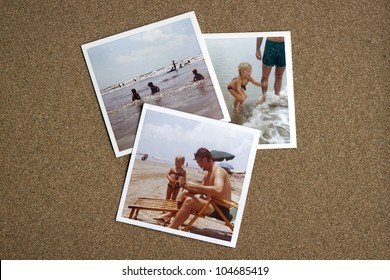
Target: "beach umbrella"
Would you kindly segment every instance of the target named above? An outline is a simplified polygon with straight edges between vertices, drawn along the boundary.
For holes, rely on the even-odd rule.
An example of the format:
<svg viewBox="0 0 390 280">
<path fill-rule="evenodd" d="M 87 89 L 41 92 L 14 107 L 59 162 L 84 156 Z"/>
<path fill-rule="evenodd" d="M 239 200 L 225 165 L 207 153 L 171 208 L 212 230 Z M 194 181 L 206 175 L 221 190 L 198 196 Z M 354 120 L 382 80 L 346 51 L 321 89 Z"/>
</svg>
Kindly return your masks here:
<svg viewBox="0 0 390 280">
<path fill-rule="evenodd" d="M 222 162 L 218 164 L 218 165 L 223 168 L 227 168 L 228 169 L 233 170 L 234 168 L 231 164 L 225 161 Z"/>
<path fill-rule="evenodd" d="M 227 152 L 215 150 L 211 150 L 213 151 L 210 151 L 214 159 L 214 161 L 219 161 L 230 160 L 234 159 L 235 155 L 233 155 Z"/>
<path fill-rule="evenodd" d="M 217 165 L 222 168 L 230 175 L 234 172 L 231 171 L 235 168 L 232 165 L 225 161 L 224 161 L 219 164 Z"/>
</svg>

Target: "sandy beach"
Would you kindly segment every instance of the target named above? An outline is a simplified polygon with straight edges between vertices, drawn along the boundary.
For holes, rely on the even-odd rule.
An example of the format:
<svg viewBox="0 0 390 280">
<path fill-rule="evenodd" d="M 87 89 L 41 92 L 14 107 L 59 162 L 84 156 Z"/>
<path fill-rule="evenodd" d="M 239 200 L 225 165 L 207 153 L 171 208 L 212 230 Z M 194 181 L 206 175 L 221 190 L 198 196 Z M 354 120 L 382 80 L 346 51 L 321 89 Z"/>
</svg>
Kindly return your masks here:
<svg viewBox="0 0 390 280">
<path fill-rule="evenodd" d="M 140 159 L 136 159 L 134 165 L 132 174 L 125 202 L 124 209 L 122 209 L 122 217 L 128 218 L 130 213 L 128 206 L 134 202 L 139 197 L 148 197 L 165 199 L 167 184 L 166 176 L 169 169 L 174 166 L 174 164 L 149 160 L 143 161 Z M 199 234 L 210 237 L 230 241 L 232 232 L 223 222 L 215 219 L 209 218 L 204 219 L 200 218 L 193 225 L 190 230 L 191 233 Z M 238 202 L 240 197 L 244 179 L 244 176 L 240 175 L 234 175 L 230 177 L 230 179 L 232 186 L 232 200 Z M 205 173 L 199 168 L 191 167 L 189 166 L 185 168 L 187 172 L 187 181 L 198 182 L 200 183 Z M 160 214 L 160 212 L 144 210 L 141 210 L 137 219 L 144 222 L 159 225 L 154 218 Z"/>
</svg>

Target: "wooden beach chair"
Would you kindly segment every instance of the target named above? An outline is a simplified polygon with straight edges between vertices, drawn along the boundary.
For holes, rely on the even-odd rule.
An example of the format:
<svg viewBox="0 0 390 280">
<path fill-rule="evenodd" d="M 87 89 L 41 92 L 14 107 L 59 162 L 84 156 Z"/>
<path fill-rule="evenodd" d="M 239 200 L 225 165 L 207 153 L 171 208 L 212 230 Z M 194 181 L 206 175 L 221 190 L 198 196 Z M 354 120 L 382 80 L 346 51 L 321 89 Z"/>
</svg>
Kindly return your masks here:
<svg viewBox="0 0 390 280">
<path fill-rule="evenodd" d="M 179 211 L 179 206 L 177 201 L 153 198 L 138 197 L 134 203 L 127 207 L 131 210 L 128 218 L 136 220 L 140 210 L 161 211 L 167 212 L 171 212 L 175 213 Z M 227 226 L 233 231 L 234 226 L 231 222 L 232 219 L 229 220 L 222 212 L 220 208 L 216 202 L 222 203 L 231 207 L 230 208 L 238 209 L 238 203 L 215 198 L 210 198 L 204 206 L 199 212 L 193 211 L 193 217 L 187 225 L 183 229 L 184 231 L 188 231 L 198 218 L 204 218 L 208 216 L 203 214 L 207 207 L 211 204 L 218 213 Z"/>
<path fill-rule="evenodd" d="M 234 226 L 232 222 L 231 222 L 233 217 L 230 219 L 223 214 L 220 208 L 216 202 L 222 203 L 226 205 L 230 206 L 230 209 L 238 209 L 238 203 L 237 203 L 233 201 L 229 201 L 221 199 L 213 198 L 212 196 L 207 202 L 202 209 L 198 212 L 193 211 L 193 217 L 191 221 L 184 227 L 183 231 L 189 231 L 190 228 L 195 222 L 199 217 L 204 218 L 208 216 L 203 214 L 203 213 L 207 208 L 210 204 L 214 207 L 215 211 L 217 211 L 219 215 L 225 223 L 226 227 L 227 225 L 233 232 Z"/>
<path fill-rule="evenodd" d="M 136 220 L 139 212 L 141 210 L 161 211 L 170 212 L 175 212 L 175 213 L 179 210 L 178 203 L 177 201 L 171 200 L 160 199 L 156 198 L 152 198 L 138 197 L 134 203 L 128 206 L 129 209 L 131 209 L 129 216 L 129 219 L 133 219 Z"/>
</svg>

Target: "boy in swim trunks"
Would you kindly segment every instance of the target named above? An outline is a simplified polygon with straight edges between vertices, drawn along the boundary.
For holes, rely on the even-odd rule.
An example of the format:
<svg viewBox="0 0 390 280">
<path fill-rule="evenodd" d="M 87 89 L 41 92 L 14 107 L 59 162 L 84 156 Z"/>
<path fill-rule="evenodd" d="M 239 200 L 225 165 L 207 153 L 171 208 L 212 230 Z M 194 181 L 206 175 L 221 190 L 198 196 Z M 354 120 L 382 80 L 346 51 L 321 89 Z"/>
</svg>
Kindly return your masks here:
<svg viewBox="0 0 390 280">
<path fill-rule="evenodd" d="M 133 95 L 132 96 L 132 101 L 134 102 L 136 100 L 141 100 L 141 98 L 137 91 L 135 91 L 137 90 L 133 88 L 132 91 L 131 89 Z"/>
<path fill-rule="evenodd" d="M 262 78 L 261 82 L 263 83 L 262 90 L 262 96 L 259 101 L 263 103 L 266 99 L 266 95 L 268 88 L 268 79 L 273 66 L 275 66 L 275 81 L 274 85 L 275 95 L 279 96 L 281 91 L 282 81 L 286 65 L 285 56 L 285 50 L 284 37 L 273 37 L 267 38 L 265 47 L 264 52 L 263 58 L 261 57 L 261 53 L 260 48 L 263 41 L 262 37 L 257 38 L 256 49 L 256 59 L 263 60 L 262 69 Z"/>
<path fill-rule="evenodd" d="M 166 199 L 169 200 L 176 200 L 180 187 L 179 184 L 179 180 L 181 176 L 184 183 L 186 180 L 186 171 L 183 167 L 185 161 L 185 157 L 183 156 L 177 156 L 175 159 L 175 166 L 169 169 L 168 174 L 167 173 L 168 184 L 166 194 Z"/>
<path fill-rule="evenodd" d="M 153 94 L 159 92 L 160 92 L 160 88 L 157 86 L 156 86 L 151 82 L 149 82 L 148 85 L 151 89 L 151 94 Z"/>
<path fill-rule="evenodd" d="M 193 82 L 200 81 L 198 80 L 203 80 L 204 78 L 205 77 L 201 74 L 197 72 L 197 69 L 193 69 L 192 72 L 194 75 Z"/>
<path fill-rule="evenodd" d="M 233 104 L 233 109 L 237 110 L 238 106 L 242 105 L 245 100 L 246 100 L 247 96 L 244 90 L 246 90 L 246 85 L 250 82 L 257 86 L 264 86 L 259 82 L 255 80 L 251 77 L 252 71 L 252 67 L 249 63 L 243 62 L 239 64 L 238 69 L 239 75 L 236 77 L 229 83 L 227 88 L 232 95 L 235 99 L 234 103 Z"/>
</svg>

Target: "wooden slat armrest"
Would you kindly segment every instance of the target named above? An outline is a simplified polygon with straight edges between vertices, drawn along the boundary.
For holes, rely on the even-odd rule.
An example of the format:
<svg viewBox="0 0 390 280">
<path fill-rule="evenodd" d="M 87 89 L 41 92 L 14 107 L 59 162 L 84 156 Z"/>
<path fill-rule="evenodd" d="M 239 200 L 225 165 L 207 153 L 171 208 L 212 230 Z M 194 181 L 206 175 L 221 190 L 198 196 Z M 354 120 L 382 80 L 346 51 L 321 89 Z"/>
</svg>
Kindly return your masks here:
<svg viewBox="0 0 390 280">
<path fill-rule="evenodd" d="M 238 205 L 239 206 L 237 202 L 231 201 L 230 201 L 223 199 L 213 197 L 213 200 L 223 204 L 229 205 L 231 207 L 238 209 Z"/>
</svg>

